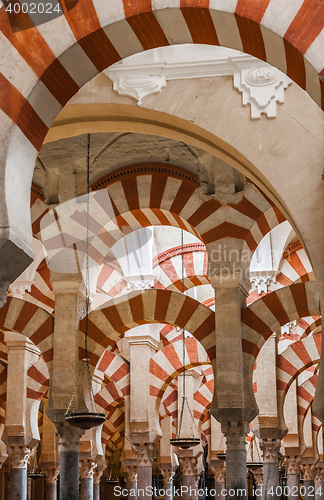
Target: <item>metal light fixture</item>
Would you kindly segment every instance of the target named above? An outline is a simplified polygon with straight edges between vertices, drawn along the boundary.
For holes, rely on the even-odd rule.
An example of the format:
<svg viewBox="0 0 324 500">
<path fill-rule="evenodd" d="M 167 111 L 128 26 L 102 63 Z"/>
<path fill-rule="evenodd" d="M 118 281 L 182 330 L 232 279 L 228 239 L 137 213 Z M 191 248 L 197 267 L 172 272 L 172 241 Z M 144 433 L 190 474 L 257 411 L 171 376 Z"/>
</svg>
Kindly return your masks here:
<svg viewBox="0 0 324 500">
<path fill-rule="evenodd" d="M 113 459 L 114 445 L 112 440 L 110 440 L 112 444 L 111 460 L 109 470 L 109 474 L 107 478 L 106 479 L 106 483 L 112 485 L 119 484 L 119 480 L 116 475 L 114 478 L 113 474 L 114 464 Z"/>
<path fill-rule="evenodd" d="M 68 408 L 65 414 L 65 420 L 72 425 L 85 430 L 98 426 L 104 423 L 105 419 L 105 414 L 96 412 L 90 369 L 89 364 L 87 339 L 88 341 L 89 303 L 89 290 L 90 286 L 89 263 L 89 223 L 90 201 L 90 133 L 87 136 L 87 204 L 86 245 L 86 305 L 85 328 L 85 357 L 82 362 L 75 388 L 72 395 Z M 74 398 L 75 398 L 80 384 L 83 390 L 83 384 L 84 374 L 86 374 L 87 380 L 87 387 L 90 405 L 90 410 L 86 411 L 79 411 L 76 409 L 72 408 Z"/>
<path fill-rule="evenodd" d="M 189 449 L 200 444 L 200 439 L 193 437 L 180 437 L 183 420 L 183 417 L 185 406 L 187 407 L 195 428 L 196 428 L 198 434 L 198 432 L 186 395 L 185 367 L 185 357 L 186 353 L 185 344 L 185 332 L 182 328 L 183 350 L 183 389 L 182 404 L 180 413 L 180 417 L 178 427 L 177 435 L 175 439 L 169 439 L 172 446 L 183 449 Z M 184 248 L 183 233 L 183 229 L 181 229 L 181 240 L 182 262 L 182 293 L 184 293 Z"/>
</svg>

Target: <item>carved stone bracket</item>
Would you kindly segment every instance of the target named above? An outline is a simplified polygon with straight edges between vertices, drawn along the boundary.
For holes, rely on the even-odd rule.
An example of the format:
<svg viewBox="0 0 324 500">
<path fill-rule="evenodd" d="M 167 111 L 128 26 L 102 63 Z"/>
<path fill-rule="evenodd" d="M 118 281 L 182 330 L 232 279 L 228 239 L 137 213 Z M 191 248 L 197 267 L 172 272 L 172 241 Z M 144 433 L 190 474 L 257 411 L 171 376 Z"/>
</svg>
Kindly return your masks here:
<svg viewBox="0 0 324 500">
<path fill-rule="evenodd" d="M 301 458 L 299 457 L 286 457 L 285 461 L 287 465 L 287 474 L 295 475 L 300 473 L 300 468 Z"/>
<path fill-rule="evenodd" d="M 74 427 L 68 424 L 56 425 L 56 431 L 59 435 L 60 439 L 58 444 L 66 450 L 73 451 L 78 451 L 80 444 L 80 439 L 82 435 L 86 432 L 76 427 Z"/>
<path fill-rule="evenodd" d="M 263 462 L 266 463 L 277 463 L 278 461 L 278 452 L 281 445 L 281 440 L 279 439 L 270 440 L 272 439 L 260 439 L 260 447 L 262 451 L 263 455 Z"/>
<path fill-rule="evenodd" d="M 93 483 L 95 484 L 99 484 L 101 480 L 102 475 L 106 468 L 106 465 L 99 463 L 97 463 L 97 466 L 94 473 L 93 479 Z"/>
<path fill-rule="evenodd" d="M 198 474 L 197 463 L 197 458 L 195 457 L 179 457 L 179 461 L 182 469 L 182 472 L 183 476 L 195 476 Z"/>
<path fill-rule="evenodd" d="M 97 463 L 94 461 L 90 459 L 81 459 L 80 462 L 80 468 L 81 474 L 80 474 L 82 479 L 93 479 L 95 470 L 97 467 Z"/>
<path fill-rule="evenodd" d="M 172 469 L 170 469 L 160 468 L 161 473 L 164 479 L 164 482 L 167 484 L 172 484 L 174 475 L 175 475 L 175 471 Z"/>
<path fill-rule="evenodd" d="M 28 461 L 32 450 L 26 446 L 13 445 L 9 445 L 8 448 L 8 454 L 10 458 L 11 464 L 13 468 L 27 468 Z"/>
<path fill-rule="evenodd" d="M 214 476 L 215 483 L 225 483 L 226 475 L 226 467 L 224 466 L 212 466 L 211 469 Z"/>
<path fill-rule="evenodd" d="M 277 115 L 277 103 L 284 103 L 284 90 L 291 84 L 291 80 L 285 75 L 275 68 L 265 64 L 260 66 L 256 66 L 251 68 L 238 68 L 234 73 L 234 87 L 238 89 L 243 95 L 243 105 L 245 106 L 250 102 L 251 110 L 251 118 L 256 119 L 260 118 L 262 113 L 266 114 L 268 118 L 275 118 Z"/>
<path fill-rule="evenodd" d="M 127 478 L 129 483 L 133 483 L 137 481 L 138 471 L 137 466 L 131 465 L 130 466 L 126 466 Z"/>
<path fill-rule="evenodd" d="M 227 450 L 229 451 L 233 450 L 238 451 L 236 450 L 241 450 L 245 451 L 246 447 L 246 437 L 249 431 L 249 423 L 227 422 L 229 423 L 222 423 L 222 431 L 225 436 L 226 440 Z"/>
<path fill-rule="evenodd" d="M 49 469 L 44 469 L 44 471 L 47 485 L 48 484 L 55 484 L 57 481 L 60 469 L 58 466 L 57 468 Z"/>
<path fill-rule="evenodd" d="M 324 469 L 322 468 L 317 468 L 315 471 L 315 482 L 324 482 Z"/>
<path fill-rule="evenodd" d="M 255 478 L 256 487 L 262 487 L 263 485 L 263 472 L 251 471 L 253 472 L 254 480 Z"/>
<path fill-rule="evenodd" d="M 153 444 L 151 443 L 142 443 L 138 444 L 133 444 L 132 446 L 137 456 L 137 465 L 138 467 L 143 466 L 149 466 L 152 464 L 153 456 Z"/>
<path fill-rule="evenodd" d="M 315 464 L 304 464 L 306 465 L 302 465 L 301 468 L 303 472 L 303 476 L 304 480 L 310 481 L 314 480 L 315 474 Z"/>
</svg>

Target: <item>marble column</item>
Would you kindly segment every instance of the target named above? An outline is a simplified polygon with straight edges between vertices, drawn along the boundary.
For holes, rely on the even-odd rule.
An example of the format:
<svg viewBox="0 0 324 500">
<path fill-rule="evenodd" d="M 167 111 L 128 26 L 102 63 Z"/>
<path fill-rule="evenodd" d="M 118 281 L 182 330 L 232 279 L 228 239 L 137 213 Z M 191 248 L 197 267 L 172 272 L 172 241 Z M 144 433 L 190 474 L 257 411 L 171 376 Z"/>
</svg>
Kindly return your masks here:
<svg viewBox="0 0 324 500">
<path fill-rule="evenodd" d="M 315 484 L 314 480 L 315 478 L 315 465 L 313 464 L 304 464 L 303 466 L 302 464 L 303 476 L 303 485 L 305 489 L 304 498 L 304 500 L 314 500 L 315 498 L 315 492 L 314 494 Z"/>
<path fill-rule="evenodd" d="M 196 486 L 197 464 L 197 458 L 192 456 L 191 457 L 187 457 L 179 457 L 179 460 L 182 471 L 182 487 L 183 485 L 182 494 L 182 500 L 197 500 L 198 496 Z"/>
<path fill-rule="evenodd" d="M 324 469 L 322 468 L 317 468 L 315 471 L 315 500 L 323 500 L 324 496 Z"/>
<path fill-rule="evenodd" d="M 57 433 L 59 434 L 60 460 L 60 487 L 59 496 L 60 500 L 79 500 L 79 455 L 80 437 L 83 435 L 84 431 L 76 427 L 71 426 L 70 424 L 65 423 L 57 426 Z"/>
<path fill-rule="evenodd" d="M 100 468 L 99 464 L 98 464 L 96 469 L 95 470 L 93 480 L 93 500 L 100 500 L 100 486 L 101 480 L 104 470 L 105 469 Z"/>
<path fill-rule="evenodd" d="M 11 500 L 27 500 L 27 466 L 31 451 L 31 449 L 25 446 L 14 445 L 10 445 L 8 448 L 8 453 L 10 457 L 12 469 L 11 470 Z"/>
<path fill-rule="evenodd" d="M 261 470 L 257 470 L 259 471 L 252 471 L 253 473 L 254 478 L 255 482 L 255 496 L 256 500 L 262 500 L 263 498 L 263 471 Z"/>
<path fill-rule="evenodd" d="M 51 469 L 44 469 L 45 477 L 45 490 L 46 500 L 57 500 L 57 482 L 59 471 L 59 467 Z"/>
<path fill-rule="evenodd" d="M 138 500 L 151 500 L 153 495 L 149 495 L 147 488 L 152 486 L 152 471 L 153 449 L 153 443 L 141 443 L 133 445 L 133 448 L 136 453 L 137 461 L 137 469 L 138 473 L 137 482 L 137 496 Z"/>
<path fill-rule="evenodd" d="M 225 435 L 227 448 L 226 451 L 226 481 L 227 497 L 231 500 L 246 500 L 247 496 L 247 477 L 246 454 L 246 437 L 249 431 L 249 423 L 233 422 L 225 423 L 227 424 L 222 423 L 222 431 Z"/>
<path fill-rule="evenodd" d="M 4 496 L 4 500 L 11 500 L 11 489 L 12 491 L 11 477 L 9 473 L 5 473 L 5 485 Z"/>
<path fill-rule="evenodd" d="M 168 469 L 160 467 L 160 470 L 163 477 L 163 489 L 165 493 L 164 496 L 164 500 L 173 500 L 173 478 L 175 474 L 175 472 L 172 468 Z"/>
<path fill-rule="evenodd" d="M 95 470 L 97 466 L 97 463 L 91 459 L 80 459 L 81 479 L 81 500 L 93 500 L 93 479 Z"/>
<path fill-rule="evenodd" d="M 137 467 L 133 465 L 128 465 L 130 466 L 126 466 L 127 487 L 128 489 L 128 500 L 137 500 L 138 475 L 138 471 Z"/>
<path fill-rule="evenodd" d="M 280 486 L 279 479 L 278 454 L 281 444 L 281 439 L 260 439 L 260 447 L 262 451 L 263 455 L 263 496 L 264 500 L 278 500 L 282 497 L 279 493 L 279 489 L 276 488 Z"/>
<path fill-rule="evenodd" d="M 27 476 L 27 500 L 32 500 L 32 478 L 31 478 Z"/>
<path fill-rule="evenodd" d="M 212 465 L 211 470 L 214 476 L 214 482 L 215 496 L 215 500 L 224 500 L 225 494 L 224 496 L 226 485 L 226 467 L 224 466 L 213 466 Z"/>
<path fill-rule="evenodd" d="M 288 496 L 288 500 L 299 500 L 300 496 L 300 466 L 301 458 L 296 456 L 289 456 L 285 458 L 287 466 L 287 482 Z"/>
</svg>

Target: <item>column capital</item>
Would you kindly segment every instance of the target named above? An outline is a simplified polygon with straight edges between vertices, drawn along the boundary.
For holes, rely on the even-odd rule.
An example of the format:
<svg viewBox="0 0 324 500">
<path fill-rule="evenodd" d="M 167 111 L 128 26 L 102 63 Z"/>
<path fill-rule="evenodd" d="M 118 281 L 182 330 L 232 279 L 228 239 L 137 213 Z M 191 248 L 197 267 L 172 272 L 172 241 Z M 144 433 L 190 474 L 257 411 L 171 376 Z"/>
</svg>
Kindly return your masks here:
<svg viewBox="0 0 324 500">
<path fill-rule="evenodd" d="M 93 482 L 95 484 L 99 484 L 101 480 L 101 478 L 107 466 L 103 464 L 100 462 L 98 463 L 97 461 L 97 466 L 94 473 Z"/>
<path fill-rule="evenodd" d="M 46 469 L 44 469 L 46 484 L 56 484 L 58 477 L 60 469 L 60 467 L 56 467 L 58 468 Z"/>
<path fill-rule="evenodd" d="M 79 449 L 81 436 L 86 432 L 78 427 L 71 426 L 70 424 L 63 423 L 55 426 L 60 439 L 59 440 L 59 446 L 65 447 L 65 450 L 74 451 L 78 451 Z"/>
<path fill-rule="evenodd" d="M 170 484 L 173 482 L 173 478 L 175 474 L 175 470 L 167 468 L 163 468 L 159 467 L 165 483 Z"/>
<path fill-rule="evenodd" d="M 226 467 L 224 466 L 212 466 L 211 468 L 212 474 L 213 472 L 215 482 L 218 483 L 224 483 L 226 478 Z"/>
<path fill-rule="evenodd" d="M 227 451 L 236 450 L 241 450 L 246 451 L 246 437 L 250 429 L 248 422 L 225 422 L 221 424 L 221 429 L 226 439 Z"/>
<path fill-rule="evenodd" d="M 303 472 L 303 476 L 304 480 L 306 480 L 310 481 L 314 480 L 315 474 L 315 464 L 304 464 L 300 466 Z"/>
<path fill-rule="evenodd" d="M 256 486 L 259 487 L 263 486 L 263 473 L 260 469 L 260 471 L 254 471 L 252 470 L 253 475 L 255 480 Z"/>
<path fill-rule="evenodd" d="M 267 438 L 269 439 L 260 439 L 260 447 L 262 451 L 263 455 L 263 462 L 266 463 L 277 463 L 278 461 L 278 454 L 281 444 L 281 440 L 279 439 L 271 439 Z"/>
<path fill-rule="evenodd" d="M 137 456 L 137 466 L 151 466 L 153 459 L 153 449 L 154 447 L 152 443 L 134 443 L 136 444 L 132 444 L 132 447 L 135 452 Z"/>
<path fill-rule="evenodd" d="M 315 482 L 324 482 L 324 469 L 322 468 L 317 468 L 315 471 Z"/>
<path fill-rule="evenodd" d="M 291 457 L 289 456 L 284 458 L 287 465 L 287 474 L 291 475 L 295 475 L 300 473 L 300 469 L 301 457 L 295 456 Z"/>
<path fill-rule="evenodd" d="M 197 470 L 197 458 L 195 457 L 179 457 L 179 461 L 182 469 L 182 472 L 183 476 L 196 476 L 198 471 Z"/>
<path fill-rule="evenodd" d="M 93 479 L 95 470 L 97 466 L 97 463 L 91 459 L 80 459 L 79 464 L 80 462 L 81 478 L 84 479 Z"/>
<path fill-rule="evenodd" d="M 16 445 L 9 445 L 7 449 L 8 449 L 8 456 L 9 454 L 11 464 L 13 468 L 27 468 L 27 466 L 32 449 L 26 446 Z"/>
<path fill-rule="evenodd" d="M 125 467 L 126 472 L 127 476 L 128 482 L 137 482 L 138 470 L 137 466 L 133 465 L 130 465 Z"/>
</svg>

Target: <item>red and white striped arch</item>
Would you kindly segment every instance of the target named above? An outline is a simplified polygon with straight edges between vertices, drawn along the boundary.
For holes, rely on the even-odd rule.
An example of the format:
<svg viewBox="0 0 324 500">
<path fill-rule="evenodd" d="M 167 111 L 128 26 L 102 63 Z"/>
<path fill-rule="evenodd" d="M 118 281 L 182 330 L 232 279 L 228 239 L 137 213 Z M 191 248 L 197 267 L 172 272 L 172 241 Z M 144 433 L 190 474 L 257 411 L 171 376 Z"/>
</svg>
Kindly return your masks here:
<svg viewBox="0 0 324 500">
<path fill-rule="evenodd" d="M 155 272 L 158 276 L 158 281 L 155 285 L 155 288 L 166 288 L 173 291 L 182 291 L 182 246 L 171 249 L 156 256 L 153 260 L 153 267 Z M 194 287 L 210 283 L 207 274 L 207 262 L 208 262 L 206 249 L 204 243 L 191 243 L 184 245 L 183 251 L 184 273 L 184 290 Z"/>
<path fill-rule="evenodd" d="M 241 314 L 242 328 L 242 342 L 243 352 L 245 356 L 245 364 L 252 373 L 255 360 L 260 350 L 264 343 L 274 332 L 279 331 L 281 327 L 293 320 L 309 316 L 316 316 L 320 314 L 319 303 L 319 299 L 315 282 L 305 282 L 291 285 L 272 292 L 254 302 L 244 309 Z"/>
<path fill-rule="evenodd" d="M 184 368 L 189 369 L 197 366 L 210 365 L 210 360 L 205 350 L 195 338 L 187 338 L 185 341 L 185 362 L 183 365 L 183 342 L 179 341 L 171 344 L 159 351 L 150 359 L 150 394 L 155 400 L 157 410 L 159 410 L 164 393 L 168 386 L 178 375 L 182 373 Z M 208 381 L 208 388 L 211 388 L 211 381 Z"/>
<path fill-rule="evenodd" d="M 315 101 L 320 105 L 323 88 L 324 64 L 322 53 L 323 39 L 323 5 L 311 0 L 301 0 L 287 4 L 273 0 L 260 0 L 257 5 L 249 0 L 235 0 L 225 3 L 218 0 L 139 0 L 135 3 L 127 0 L 114 0 L 109 9 L 105 0 L 80 0 L 76 5 L 69 0 L 63 0 L 64 15 L 54 20 L 50 32 L 42 26 L 34 27 L 28 15 L 19 14 L 19 19 L 28 29 L 14 32 L 4 6 L 0 9 L 1 53 L 10 55 L 11 64 L 3 64 L 1 78 L 2 93 L 0 101 L 0 109 L 22 132 L 35 149 L 39 149 L 53 120 L 60 110 L 84 83 L 120 59 L 143 50 L 177 43 L 195 43 L 226 46 L 243 51 L 278 67 L 312 95 Z M 13 14 L 11 21 L 13 25 L 17 20 Z"/>
<path fill-rule="evenodd" d="M 215 199 L 205 201 L 200 197 L 198 177 L 177 167 L 154 163 L 134 165 L 119 169 L 101 179 L 94 184 L 90 202 L 90 239 L 89 254 L 92 261 L 98 265 L 102 265 L 109 255 L 114 259 L 111 253 L 111 247 L 126 234 L 139 228 L 158 225 L 171 226 L 184 229 L 202 240 L 205 245 L 210 245 L 227 237 L 245 242 L 249 250 L 253 252 L 263 237 L 274 227 L 285 220 L 284 216 L 256 186 L 250 184 L 245 188 L 243 199 L 236 204 L 223 205 Z M 87 247 L 85 243 L 86 211 L 75 210 L 75 206 L 71 204 L 72 213 L 68 218 L 58 222 L 60 212 L 65 216 L 67 209 L 62 210 L 58 209 L 46 214 L 41 224 L 42 228 L 38 235 L 50 255 L 60 252 L 85 252 Z M 84 240 L 80 239 L 80 229 L 84 234 Z M 109 275 L 111 269 L 105 269 L 105 274 Z M 101 274 L 98 279 L 103 282 Z"/>
<path fill-rule="evenodd" d="M 48 312 L 32 303 L 16 298 L 8 297 L 6 304 L 0 310 L 0 328 L 4 331 L 14 331 L 23 334 L 33 342 L 40 350 L 46 363 L 51 363 L 53 355 L 52 338 L 54 327 L 54 318 Z"/>
<path fill-rule="evenodd" d="M 291 321 L 308 316 L 315 316 L 320 314 L 319 303 L 319 299 L 315 282 L 306 282 L 291 285 L 272 292 L 249 305 L 249 306 L 242 310 L 241 316 L 242 328 L 242 342 L 246 397 L 250 400 L 251 406 L 255 405 L 255 399 L 252 389 L 253 369 L 254 371 L 255 361 L 261 348 L 267 339 L 275 332 L 279 331 L 281 327 Z"/>
<path fill-rule="evenodd" d="M 316 373 L 300 385 L 298 386 L 297 391 L 297 408 L 299 429 L 302 431 L 306 415 L 310 408 L 312 404 L 314 398 L 318 377 L 317 373 Z"/>
<path fill-rule="evenodd" d="M 292 383 L 298 376 L 298 375 L 311 366 L 318 364 L 320 360 L 321 350 L 321 334 L 315 334 L 292 344 L 278 356 L 276 361 L 277 369 L 277 385 L 278 407 L 278 411 L 280 426 L 285 427 L 283 410 L 285 398 L 289 388 Z"/>
<path fill-rule="evenodd" d="M 27 371 L 27 399 L 39 401 L 48 393 L 49 385 L 49 373 L 47 365 L 41 357 L 37 362 L 32 365 Z"/>
<path fill-rule="evenodd" d="M 94 397 L 96 403 L 102 408 L 106 410 L 111 406 L 119 406 L 124 400 L 124 399 L 130 395 L 130 368 L 128 363 L 119 355 L 107 350 L 104 353 L 96 370 L 97 372 L 101 372 L 103 375 L 105 380 L 108 379 L 109 381 Z"/>
<path fill-rule="evenodd" d="M 123 336 L 126 331 L 138 325 L 149 323 L 161 323 L 169 324 L 183 328 L 192 334 L 206 349 L 212 360 L 215 356 L 215 341 L 213 333 L 215 326 L 215 317 L 214 312 L 195 300 L 179 293 L 166 290 L 159 290 L 151 289 L 149 290 L 137 291 L 108 302 L 107 306 L 91 312 L 89 316 L 88 337 L 88 345 L 90 364 L 95 367 L 105 349 L 116 350 L 116 344 Z M 80 359 L 84 359 L 84 348 L 81 334 L 79 351 Z M 80 330 L 83 334 L 85 330 L 85 320 L 80 321 Z"/>
</svg>

